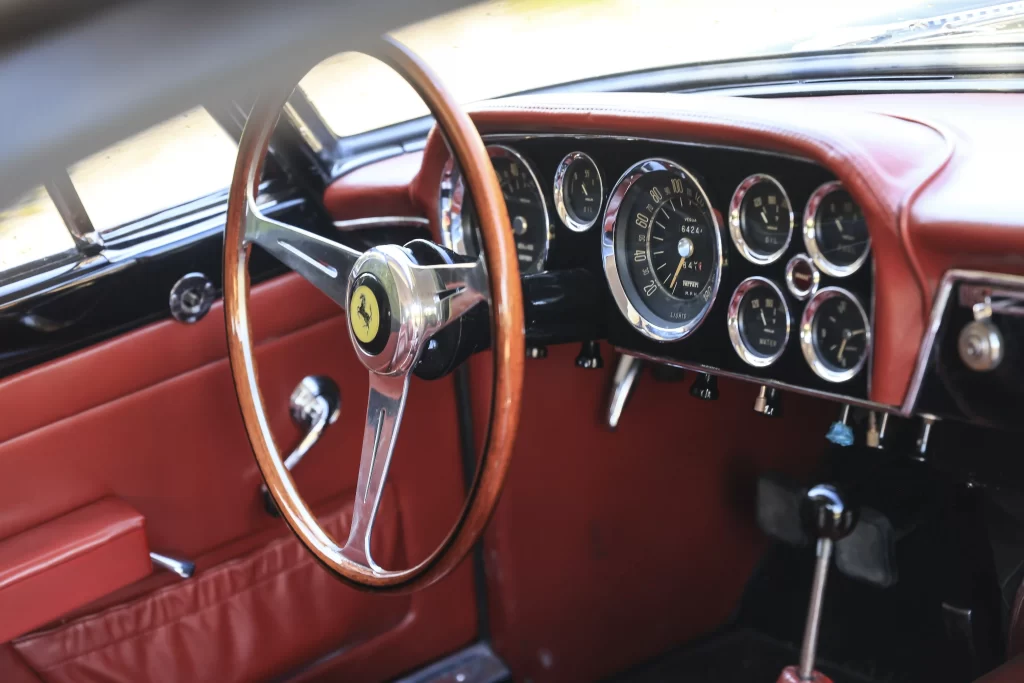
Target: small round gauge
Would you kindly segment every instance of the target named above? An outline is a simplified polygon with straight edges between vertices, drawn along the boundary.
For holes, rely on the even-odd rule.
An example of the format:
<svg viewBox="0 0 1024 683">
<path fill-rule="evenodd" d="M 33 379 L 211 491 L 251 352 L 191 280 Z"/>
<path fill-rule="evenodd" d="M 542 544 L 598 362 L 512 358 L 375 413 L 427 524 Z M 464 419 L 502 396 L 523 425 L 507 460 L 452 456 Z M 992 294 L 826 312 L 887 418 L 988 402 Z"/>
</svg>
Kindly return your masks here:
<svg viewBox="0 0 1024 683">
<path fill-rule="evenodd" d="M 871 342 L 871 331 L 868 317 L 859 301 L 849 291 L 836 287 L 826 287 L 818 292 L 808 303 L 801 318 L 800 333 L 801 348 L 808 363 L 816 374 L 829 382 L 843 382 L 856 376 L 867 360 Z"/>
<path fill-rule="evenodd" d="M 603 223 L 602 252 L 606 276 L 620 311 L 632 325 L 648 337 L 661 341 L 681 339 L 701 325 L 715 299 L 721 279 L 722 247 L 719 223 L 704 190 L 691 173 L 674 162 L 664 159 L 649 159 L 633 165 L 618 181 L 610 196 Z"/>
<path fill-rule="evenodd" d="M 546 261 L 550 236 L 550 220 L 546 202 L 535 174 L 528 162 L 519 154 L 510 148 L 492 144 L 487 150 L 500 185 L 508 213 L 516 246 L 520 273 L 534 273 L 542 270 Z M 442 237 L 445 246 L 460 254 L 472 256 L 479 254 L 479 239 L 471 218 L 476 216 L 463 180 L 450 159 L 443 171 L 440 195 Z"/>
<path fill-rule="evenodd" d="M 785 273 L 786 285 L 791 294 L 799 300 L 804 300 L 816 293 L 820 283 L 820 272 L 811 259 L 806 254 L 797 254 L 787 262 Z"/>
<path fill-rule="evenodd" d="M 576 232 L 584 232 L 596 223 L 599 217 L 603 199 L 603 185 L 599 169 L 591 157 L 581 152 L 572 152 L 563 158 L 556 171 L 554 185 L 554 195 L 556 211 L 563 223 L 570 229 Z"/>
<path fill-rule="evenodd" d="M 833 181 L 820 186 L 811 196 L 805 210 L 803 232 L 805 246 L 815 264 L 826 274 L 836 277 L 845 277 L 857 271 L 867 258 L 870 250 L 870 239 L 863 212 L 839 181 Z"/>
<path fill-rule="evenodd" d="M 788 196 L 780 183 L 770 175 L 754 174 L 745 179 L 737 188 L 730 203 L 729 218 L 730 235 L 739 252 L 750 262 L 760 265 L 768 264 L 777 260 L 786 250 L 792 238 L 794 215 Z"/>
<path fill-rule="evenodd" d="M 728 306 L 727 323 L 730 340 L 735 350 L 742 360 L 754 367 L 765 367 L 775 362 L 783 353 L 789 338 L 791 321 L 789 310 L 782 292 L 771 280 L 758 276 L 745 279 L 736 289 Z"/>
</svg>

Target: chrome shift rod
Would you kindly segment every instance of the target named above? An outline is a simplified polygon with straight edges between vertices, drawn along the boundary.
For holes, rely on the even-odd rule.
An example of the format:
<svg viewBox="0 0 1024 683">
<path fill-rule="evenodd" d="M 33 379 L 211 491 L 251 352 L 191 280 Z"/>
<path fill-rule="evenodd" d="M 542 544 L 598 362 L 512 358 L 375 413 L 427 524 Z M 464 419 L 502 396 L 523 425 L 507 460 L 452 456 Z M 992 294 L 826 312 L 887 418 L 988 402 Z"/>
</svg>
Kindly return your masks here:
<svg viewBox="0 0 1024 683">
<path fill-rule="evenodd" d="M 812 536 L 817 539 L 816 560 L 798 670 L 800 679 L 804 681 L 814 681 L 814 670 L 821 614 L 827 579 L 834 543 L 849 534 L 855 523 L 853 512 L 844 502 L 838 491 L 830 485 L 817 485 L 808 491 L 804 500 L 806 520 Z"/>
</svg>

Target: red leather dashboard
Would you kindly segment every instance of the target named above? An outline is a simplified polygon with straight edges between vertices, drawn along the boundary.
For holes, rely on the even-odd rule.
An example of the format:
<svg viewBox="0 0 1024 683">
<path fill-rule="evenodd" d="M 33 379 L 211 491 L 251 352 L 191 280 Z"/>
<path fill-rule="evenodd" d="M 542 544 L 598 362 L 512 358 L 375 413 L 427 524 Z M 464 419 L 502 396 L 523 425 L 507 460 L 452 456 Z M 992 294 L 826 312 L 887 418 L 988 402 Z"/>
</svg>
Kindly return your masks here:
<svg viewBox="0 0 1024 683">
<path fill-rule="evenodd" d="M 952 268 L 971 268 L 1014 273 L 1024 272 L 1024 233 L 1015 200 L 1014 174 L 996 172 L 1024 151 L 1024 140 L 1006 134 L 1024 105 L 1024 96 L 1008 94 L 883 95 L 762 100 L 731 97 L 631 93 L 527 95 L 478 105 L 471 113 L 482 133 L 535 133 L 600 134 L 724 145 L 795 155 L 821 164 L 842 180 L 865 213 L 873 246 L 877 289 L 871 401 L 903 407 L 938 284 L 944 272 Z M 366 190 L 388 205 L 406 207 L 437 224 L 437 186 L 447 153 L 442 141 L 433 134 L 423 154 L 406 155 L 364 168 L 340 179 L 327 191 L 325 201 L 337 219 L 360 217 L 360 205 L 345 207 L 340 199 Z"/>
</svg>

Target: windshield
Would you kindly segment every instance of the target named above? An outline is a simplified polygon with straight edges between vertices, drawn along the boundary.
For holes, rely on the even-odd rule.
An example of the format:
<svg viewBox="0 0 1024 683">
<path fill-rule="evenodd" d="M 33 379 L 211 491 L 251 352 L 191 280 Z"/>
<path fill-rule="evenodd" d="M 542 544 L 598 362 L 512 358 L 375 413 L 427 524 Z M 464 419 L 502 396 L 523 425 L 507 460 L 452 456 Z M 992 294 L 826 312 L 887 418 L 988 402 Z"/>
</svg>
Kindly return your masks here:
<svg viewBox="0 0 1024 683">
<path fill-rule="evenodd" d="M 870 39 L 902 23 L 919 30 L 969 21 L 993 0 L 858 0 L 854 2 L 831 0 L 616 0 L 497 0 L 478 4 L 396 31 L 395 36 L 423 57 L 460 101 L 469 102 L 603 75 L 708 61 L 856 45 L 885 46 Z M 336 135 L 347 136 L 424 115 L 428 112 L 414 92 L 385 66 L 361 55 L 347 53 L 331 58 L 314 69 L 300 85 Z M 948 32 L 948 41 L 963 40 L 962 33 Z M 943 36 L 928 35 L 929 44 L 943 41 Z"/>
</svg>

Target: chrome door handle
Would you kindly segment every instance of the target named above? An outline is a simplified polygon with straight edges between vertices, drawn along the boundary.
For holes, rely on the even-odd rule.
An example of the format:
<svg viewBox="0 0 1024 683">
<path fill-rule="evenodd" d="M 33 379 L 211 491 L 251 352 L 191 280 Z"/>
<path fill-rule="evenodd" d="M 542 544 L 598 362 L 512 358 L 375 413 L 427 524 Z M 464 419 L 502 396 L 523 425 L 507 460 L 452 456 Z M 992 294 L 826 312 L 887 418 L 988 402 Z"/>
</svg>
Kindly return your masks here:
<svg viewBox="0 0 1024 683">
<path fill-rule="evenodd" d="M 326 376 L 308 376 L 303 378 L 292 393 L 290 399 L 290 415 L 295 423 L 306 430 L 299 442 L 283 461 L 285 466 L 290 472 L 319 440 L 328 426 L 336 422 L 340 414 L 341 400 L 339 387 L 331 378 Z M 274 516 L 278 516 L 278 511 L 264 483 L 260 488 L 267 511 Z"/>
</svg>

